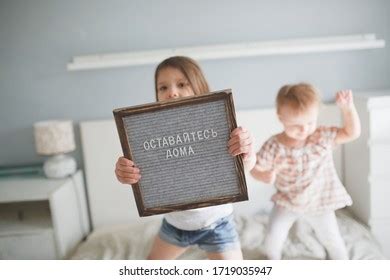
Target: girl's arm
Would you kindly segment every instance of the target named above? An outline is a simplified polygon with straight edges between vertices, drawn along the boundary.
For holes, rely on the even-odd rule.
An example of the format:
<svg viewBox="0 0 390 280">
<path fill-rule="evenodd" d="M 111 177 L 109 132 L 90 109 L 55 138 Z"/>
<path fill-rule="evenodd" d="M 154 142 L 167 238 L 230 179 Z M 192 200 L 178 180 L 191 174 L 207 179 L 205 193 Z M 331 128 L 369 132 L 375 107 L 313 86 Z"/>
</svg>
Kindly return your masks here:
<svg viewBox="0 0 390 280">
<path fill-rule="evenodd" d="M 129 184 L 131 185 L 136 183 L 140 180 L 141 176 L 140 171 L 135 165 L 134 162 L 124 157 L 119 157 L 116 163 L 115 170 L 115 174 L 117 178 L 117 180 L 123 184 Z"/>
<path fill-rule="evenodd" d="M 353 102 L 353 95 L 351 90 L 345 90 L 337 92 L 336 97 L 336 104 L 340 107 L 343 116 L 344 126 L 338 130 L 335 140 L 336 144 L 341 144 L 349 142 L 356 139 L 360 136 L 361 130 L 360 120 Z"/>
<path fill-rule="evenodd" d="M 255 167 L 256 161 L 256 155 L 254 152 L 252 153 L 245 158 L 243 158 L 244 167 L 245 169 L 250 171 Z"/>
<path fill-rule="evenodd" d="M 233 156 L 241 155 L 243 160 L 244 168 L 247 170 L 251 170 L 254 166 L 256 162 L 256 155 L 253 147 L 254 141 L 252 136 L 250 132 L 246 129 L 242 127 L 237 127 L 232 131 L 230 135 L 230 139 L 228 142 L 228 147 L 229 153 Z"/>
<path fill-rule="evenodd" d="M 259 166 L 257 165 L 255 165 L 253 169 L 250 172 L 251 175 L 256 179 L 265 183 L 269 184 L 273 184 L 275 180 L 276 176 L 275 171 L 271 170 L 265 171 L 261 170 Z"/>
</svg>

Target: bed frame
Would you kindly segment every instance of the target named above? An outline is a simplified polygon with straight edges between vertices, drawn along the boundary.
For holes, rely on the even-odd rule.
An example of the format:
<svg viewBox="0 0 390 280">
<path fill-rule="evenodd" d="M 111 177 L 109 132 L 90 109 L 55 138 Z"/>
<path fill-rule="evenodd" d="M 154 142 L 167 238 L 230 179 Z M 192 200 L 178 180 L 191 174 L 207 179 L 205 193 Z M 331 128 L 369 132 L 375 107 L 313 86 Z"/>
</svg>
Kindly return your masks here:
<svg viewBox="0 0 390 280">
<path fill-rule="evenodd" d="M 119 139 L 114 120 L 86 121 L 80 123 L 81 137 L 88 198 L 93 229 L 99 229 L 110 225 L 144 223 L 150 219 L 161 219 L 161 215 L 139 218 L 131 186 L 120 184 L 116 179 L 114 172 L 116 160 L 122 153 Z M 256 150 L 258 150 L 264 141 L 272 135 L 281 131 L 281 125 L 277 119 L 274 109 L 261 109 L 257 110 L 236 111 L 237 123 L 251 131 L 256 140 Z M 253 213 L 263 210 L 267 211 L 273 206 L 269 198 L 275 191 L 273 187 L 256 181 L 247 173 L 246 178 L 249 197 L 249 201 L 234 203 L 235 213 Z M 319 123 L 329 125 L 341 125 L 341 116 L 338 108 L 333 105 L 326 105 L 321 108 Z M 335 149 L 334 156 L 335 164 L 341 180 L 343 181 L 343 166 L 342 147 Z"/>
</svg>

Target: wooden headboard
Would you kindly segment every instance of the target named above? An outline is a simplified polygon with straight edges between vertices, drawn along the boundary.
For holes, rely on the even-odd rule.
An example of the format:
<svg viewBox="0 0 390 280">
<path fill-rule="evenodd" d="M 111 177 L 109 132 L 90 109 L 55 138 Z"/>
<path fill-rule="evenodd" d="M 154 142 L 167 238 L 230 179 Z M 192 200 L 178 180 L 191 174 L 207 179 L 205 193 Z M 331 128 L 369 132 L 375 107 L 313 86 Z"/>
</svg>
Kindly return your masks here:
<svg viewBox="0 0 390 280">
<path fill-rule="evenodd" d="M 114 120 L 100 120 L 80 122 L 81 136 L 87 190 L 93 229 L 114 225 L 128 223 L 142 223 L 149 219 L 161 219 L 161 215 L 149 217 L 139 218 L 131 186 L 120 184 L 116 179 L 114 171 L 117 158 L 122 155 L 119 139 Z M 281 125 L 277 119 L 274 109 L 260 109 L 258 110 L 245 110 L 236 112 L 238 125 L 246 127 L 254 136 L 256 140 L 256 151 L 260 148 L 263 142 L 272 135 L 281 131 Z M 252 179 L 250 175 L 246 174 L 249 197 L 249 201 L 234 203 L 235 214 L 246 213 L 253 213 L 260 210 L 268 210 L 273 206 L 269 198 L 275 191 L 272 186 L 263 184 Z M 337 107 L 333 105 L 322 106 L 319 123 L 330 125 L 340 125 L 340 113 Z M 342 148 L 335 149 L 334 158 L 336 167 L 342 181 L 343 179 Z"/>
</svg>

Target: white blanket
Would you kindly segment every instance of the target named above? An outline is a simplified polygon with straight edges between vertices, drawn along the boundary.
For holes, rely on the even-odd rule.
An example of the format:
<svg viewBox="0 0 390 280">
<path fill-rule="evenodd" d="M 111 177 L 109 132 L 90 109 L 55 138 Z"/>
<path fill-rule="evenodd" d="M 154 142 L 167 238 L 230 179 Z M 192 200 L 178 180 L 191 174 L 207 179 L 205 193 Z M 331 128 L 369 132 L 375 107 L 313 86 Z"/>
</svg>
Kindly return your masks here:
<svg viewBox="0 0 390 280">
<path fill-rule="evenodd" d="M 123 225 L 96 230 L 78 247 L 70 258 L 73 259 L 145 259 L 151 247 L 154 238 L 160 227 L 160 222 L 155 220 L 147 221 L 144 225 L 136 227 L 129 225 Z M 336 213 L 340 230 L 348 250 L 350 259 L 383 259 L 385 258 L 381 252 L 379 246 L 367 228 L 350 217 L 346 211 Z M 283 259 L 327 259 L 326 251 L 315 236 L 313 231 L 305 221 L 297 221 L 291 229 L 283 250 Z M 268 213 L 260 213 L 250 216 L 235 216 L 236 224 L 240 237 L 244 259 L 265 259 L 263 251 L 263 243 L 268 217 Z M 206 259 L 206 254 L 194 246 L 189 249 L 179 259 Z"/>
</svg>

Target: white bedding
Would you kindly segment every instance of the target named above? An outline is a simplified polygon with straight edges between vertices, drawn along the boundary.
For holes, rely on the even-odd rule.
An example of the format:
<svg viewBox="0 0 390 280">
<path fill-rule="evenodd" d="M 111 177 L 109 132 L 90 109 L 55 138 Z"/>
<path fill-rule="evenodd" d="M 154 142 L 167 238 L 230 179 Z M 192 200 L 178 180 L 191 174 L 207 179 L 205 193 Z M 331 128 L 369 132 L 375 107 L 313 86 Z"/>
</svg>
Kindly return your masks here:
<svg viewBox="0 0 390 280">
<path fill-rule="evenodd" d="M 111 226 L 94 231 L 75 251 L 70 259 L 145 259 L 149 251 L 155 236 L 158 231 L 161 221 L 155 220 L 146 220 L 144 224 L 135 226 L 129 225 Z M 348 250 L 350 259 L 385 259 L 378 245 L 367 228 L 350 217 L 347 211 L 339 211 L 337 215 L 339 226 Z M 325 249 L 319 242 L 315 236 L 312 229 L 303 221 L 298 221 L 291 229 L 287 240 L 284 246 L 283 255 L 283 259 L 326 259 L 327 257 Z M 263 241 L 268 218 L 268 213 L 258 213 L 253 215 L 241 215 L 235 217 L 237 227 L 240 237 L 244 259 L 264 259 L 263 248 Z M 196 247 L 192 247 L 179 259 L 206 259 L 206 254 Z"/>
</svg>

